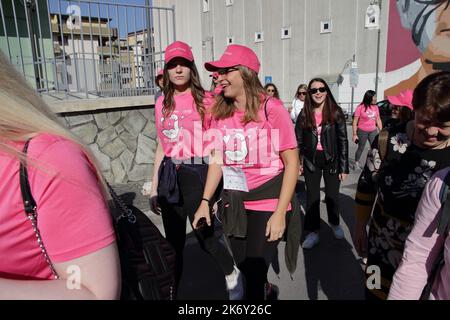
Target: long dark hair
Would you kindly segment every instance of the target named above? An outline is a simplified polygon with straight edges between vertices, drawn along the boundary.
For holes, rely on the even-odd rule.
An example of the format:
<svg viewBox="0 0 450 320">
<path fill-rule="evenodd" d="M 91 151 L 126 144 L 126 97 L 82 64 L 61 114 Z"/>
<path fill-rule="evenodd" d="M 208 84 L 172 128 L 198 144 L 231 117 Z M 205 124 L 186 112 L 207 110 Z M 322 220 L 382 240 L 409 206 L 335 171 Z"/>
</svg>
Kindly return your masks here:
<svg viewBox="0 0 450 320">
<path fill-rule="evenodd" d="M 203 102 L 205 95 L 205 91 L 202 86 L 200 80 L 199 74 L 195 63 L 187 60 L 187 66 L 191 69 L 190 76 L 190 87 L 193 98 L 196 105 L 197 112 L 200 114 L 202 122 L 203 123 L 205 115 L 205 108 Z M 163 83 L 164 87 L 164 96 L 162 114 L 167 118 L 174 111 L 175 107 L 175 102 L 174 98 L 175 88 L 173 84 L 170 80 L 168 70 L 167 63 L 164 69 L 164 79 Z"/>
<path fill-rule="evenodd" d="M 445 71 L 434 73 L 428 76 L 421 81 L 414 90 L 412 104 L 416 113 L 419 112 L 424 119 L 429 121 L 436 120 L 440 123 L 444 123 L 450 121 L 450 72 Z"/>
<path fill-rule="evenodd" d="M 316 127 L 316 123 L 314 114 L 314 110 L 317 106 L 312 98 L 312 94 L 310 93 L 311 85 L 315 82 L 319 82 L 323 84 L 327 91 L 327 95 L 323 109 L 322 116 L 322 124 L 331 124 L 338 120 L 345 119 L 342 111 L 331 92 L 331 91 L 325 80 L 321 78 L 314 78 L 309 82 L 308 87 L 308 92 L 305 99 L 304 107 L 302 111 L 303 115 L 300 120 L 300 124 L 303 128 L 312 130 Z"/>
<path fill-rule="evenodd" d="M 365 94 L 362 103 L 364 105 L 365 109 L 366 112 L 368 107 L 369 108 L 372 104 L 373 97 L 376 96 L 376 92 L 372 90 L 367 90 Z"/>
</svg>

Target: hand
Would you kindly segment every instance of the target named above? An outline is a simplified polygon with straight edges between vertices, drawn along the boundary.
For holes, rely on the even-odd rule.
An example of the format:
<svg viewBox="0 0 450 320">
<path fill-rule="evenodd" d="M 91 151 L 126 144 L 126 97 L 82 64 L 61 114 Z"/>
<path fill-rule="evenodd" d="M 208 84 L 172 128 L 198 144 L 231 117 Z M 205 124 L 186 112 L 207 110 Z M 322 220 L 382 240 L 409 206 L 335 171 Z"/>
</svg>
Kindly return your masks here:
<svg viewBox="0 0 450 320">
<path fill-rule="evenodd" d="M 150 199 L 150 206 L 151 210 L 154 214 L 161 215 L 161 208 L 158 202 L 158 195 L 155 193 L 153 193 Z"/>
<path fill-rule="evenodd" d="M 303 165 L 299 165 L 299 175 L 303 175 L 304 170 Z"/>
<path fill-rule="evenodd" d="M 358 138 L 357 134 L 353 134 L 352 139 L 354 143 L 358 143 L 356 142 L 358 139 Z"/>
<path fill-rule="evenodd" d="M 366 225 L 360 222 L 356 222 L 356 224 L 354 230 L 354 242 L 355 248 L 357 252 L 360 257 L 365 258 L 367 257 L 367 251 L 368 243 L 367 236 Z"/>
<path fill-rule="evenodd" d="M 202 223 L 198 224 L 201 219 L 205 219 L 208 226 L 211 226 L 210 210 L 209 205 L 206 201 L 202 201 L 194 216 L 194 219 L 192 223 L 194 229 L 199 229 L 202 227 Z"/>
<path fill-rule="evenodd" d="M 339 173 L 339 180 L 342 182 L 347 178 L 348 174 L 341 173 L 340 175 Z"/>
<path fill-rule="evenodd" d="M 282 238 L 286 227 L 285 224 L 285 214 L 277 213 L 279 212 L 274 212 L 271 217 L 267 223 L 265 236 L 269 239 L 266 241 L 271 242 L 276 241 Z"/>
<path fill-rule="evenodd" d="M 293 108 L 291 105 L 289 108 L 288 106 L 288 111 L 290 114 Z"/>
</svg>

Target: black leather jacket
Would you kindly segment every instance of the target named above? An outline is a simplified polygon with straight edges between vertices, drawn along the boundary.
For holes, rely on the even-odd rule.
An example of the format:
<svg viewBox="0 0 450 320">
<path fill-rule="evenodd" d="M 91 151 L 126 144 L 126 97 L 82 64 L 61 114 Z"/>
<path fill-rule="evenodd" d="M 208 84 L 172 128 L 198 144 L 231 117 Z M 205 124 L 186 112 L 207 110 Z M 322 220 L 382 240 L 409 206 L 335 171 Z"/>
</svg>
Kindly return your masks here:
<svg viewBox="0 0 450 320">
<path fill-rule="evenodd" d="M 333 124 L 326 124 L 322 126 L 321 137 L 321 143 L 324 150 L 325 157 L 327 162 L 332 164 L 332 170 L 337 173 L 349 174 L 348 148 L 347 129 L 344 115 L 341 109 L 337 109 L 335 116 L 335 120 Z M 296 123 L 295 129 L 300 155 L 303 165 L 313 172 L 315 171 L 315 161 L 318 139 L 316 129 L 312 130 L 308 129 L 303 129 L 300 124 L 301 117 L 304 117 L 304 112 L 301 112 Z"/>
</svg>

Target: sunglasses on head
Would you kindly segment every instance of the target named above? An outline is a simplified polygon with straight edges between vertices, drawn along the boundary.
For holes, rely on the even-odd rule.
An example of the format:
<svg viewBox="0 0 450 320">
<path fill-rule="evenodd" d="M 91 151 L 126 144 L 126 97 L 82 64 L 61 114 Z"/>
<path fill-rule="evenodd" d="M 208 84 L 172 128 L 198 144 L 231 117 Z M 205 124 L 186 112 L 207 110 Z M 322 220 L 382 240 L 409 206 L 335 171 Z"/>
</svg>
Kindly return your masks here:
<svg viewBox="0 0 450 320">
<path fill-rule="evenodd" d="M 308 91 L 312 94 L 316 94 L 318 92 L 323 93 L 327 91 L 325 87 L 322 87 L 318 88 L 311 89 Z"/>
</svg>

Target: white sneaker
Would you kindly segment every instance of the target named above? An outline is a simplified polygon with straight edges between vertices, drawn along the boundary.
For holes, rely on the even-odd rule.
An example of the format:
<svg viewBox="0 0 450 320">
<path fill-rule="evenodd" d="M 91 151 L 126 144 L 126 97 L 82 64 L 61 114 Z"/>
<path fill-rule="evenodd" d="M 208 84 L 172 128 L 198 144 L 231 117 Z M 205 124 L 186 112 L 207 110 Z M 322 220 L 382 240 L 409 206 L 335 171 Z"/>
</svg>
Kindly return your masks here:
<svg viewBox="0 0 450 320">
<path fill-rule="evenodd" d="M 305 249 L 310 249 L 314 247 L 319 241 L 319 236 L 317 232 L 310 232 L 306 237 L 306 238 L 303 243 L 302 247 Z"/>
<path fill-rule="evenodd" d="M 334 226 L 332 225 L 331 227 L 333 231 L 334 237 L 339 240 L 344 238 L 345 236 L 344 237 L 344 232 L 341 226 L 340 225 Z"/>
<path fill-rule="evenodd" d="M 225 275 L 227 289 L 229 294 L 229 300 L 242 300 L 243 298 L 244 293 L 243 282 L 243 276 L 239 269 L 235 266 L 233 272 L 229 275 Z"/>
</svg>

